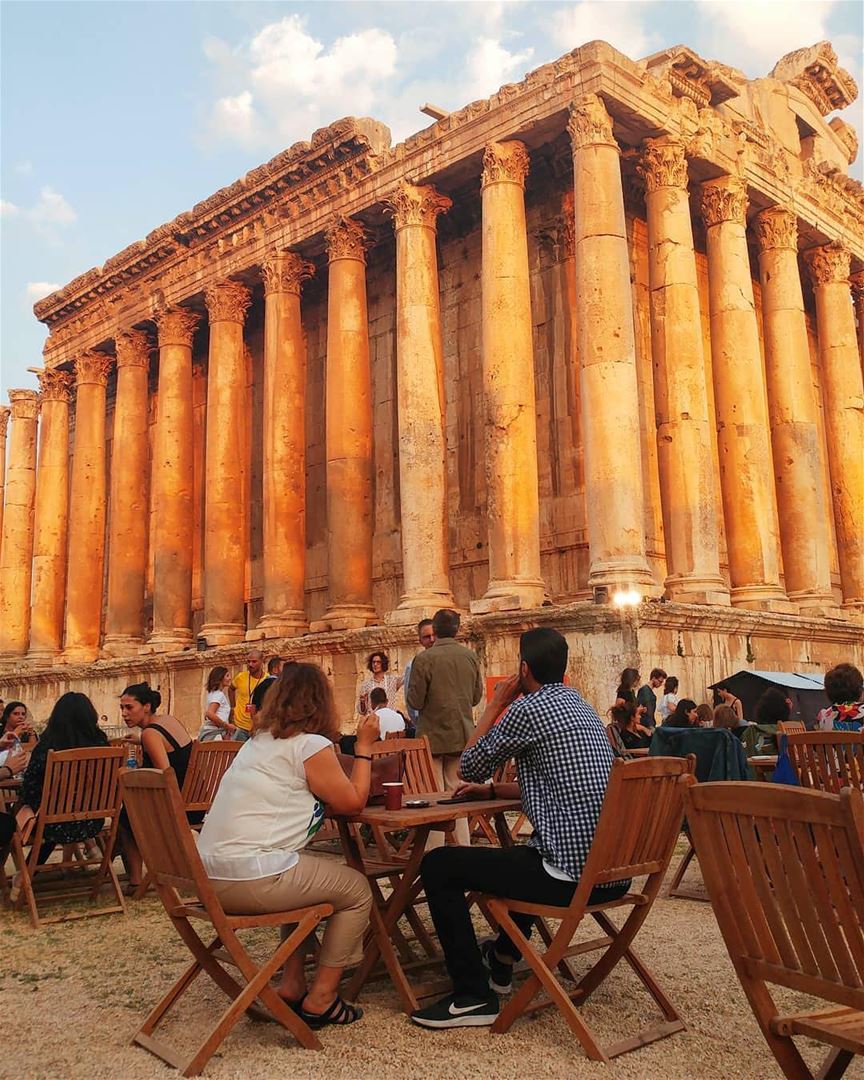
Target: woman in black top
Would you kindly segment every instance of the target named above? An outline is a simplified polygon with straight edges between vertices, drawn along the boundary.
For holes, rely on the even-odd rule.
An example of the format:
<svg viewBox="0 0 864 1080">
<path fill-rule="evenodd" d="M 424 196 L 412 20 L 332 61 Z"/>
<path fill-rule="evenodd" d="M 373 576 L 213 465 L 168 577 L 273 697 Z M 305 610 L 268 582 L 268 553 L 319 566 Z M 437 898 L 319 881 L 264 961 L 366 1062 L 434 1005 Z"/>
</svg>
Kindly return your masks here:
<svg viewBox="0 0 864 1080">
<path fill-rule="evenodd" d="M 172 768 L 176 776 L 178 787 L 182 790 L 192 749 L 193 741 L 185 727 L 172 715 L 154 715 L 161 704 L 161 694 L 145 683 L 128 686 L 120 697 L 121 714 L 127 726 L 140 728 L 144 767 L 161 769 Z M 120 839 L 128 873 L 127 892 L 133 892 L 141 884 L 143 866 L 142 859 L 124 809 L 120 819 Z M 203 818 L 203 814 L 188 815 L 191 823 L 199 823 Z"/>
<path fill-rule="evenodd" d="M 616 706 L 624 704 L 636 704 L 636 689 L 639 685 L 640 681 L 640 675 L 638 670 L 633 668 L 627 668 L 622 671 L 618 688 L 616 692 Z"/>
<path fill-rule="evenodd" d="M 90 699 L 82 693 L 70 692 L 58 698 L 41 738 L 34 748 L 22 780 L 20 796 L 23 804 L 37 812 L 42 800 L 48 752 L 52 750 L 66 750 L 109 745 L 107 738 L 98 725 L 98 715 Z M 104 819 L 89 819 L 81 821 L 45 825 L 44 842 L 38 861 L 45 861 L 55 845 L 81 842 L 96 836 L 103 827 Z"/>
<path fill-rule="evenodd" d="M 640 722 L 645 711 L 643 706 L 639 706 L 628 704 L 614 706 L 608 711 L 613 723 L 617 727 L 621 742 L 626 750 L 630 750 L 649 747 L 651 739 L 651 731 Z"/>
</svg>

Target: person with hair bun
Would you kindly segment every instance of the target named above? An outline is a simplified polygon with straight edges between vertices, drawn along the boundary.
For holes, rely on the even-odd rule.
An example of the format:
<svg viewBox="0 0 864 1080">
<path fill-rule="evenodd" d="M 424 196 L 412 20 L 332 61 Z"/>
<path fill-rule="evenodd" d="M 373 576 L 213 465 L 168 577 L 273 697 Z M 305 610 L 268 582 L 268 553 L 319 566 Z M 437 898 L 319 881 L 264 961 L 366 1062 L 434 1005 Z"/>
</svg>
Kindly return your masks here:
<svg viewBox="0 0 864 1080">
<path fill-rule="evenodd" d="M 120 711 L 126 726 L 140 728 L 144 767 L 161 769 L 172 768 L 176 776 L 178 787 L 182 789 L 188 767 L 193 741 L 184 726 L 174 717 L 168 714 L 156 715 L 161 703 L 161 694 L 146 682 L 127 686 L 120 698 Z M 124 809 L 120 819 L 120 840 L 128 872 L 127 893 L 133 893 L 141 883 L 143 866 L 142 859 Z M 190 823 L 197 824 L 204 818 L 202 814 L 189 814 Z"/>
</svg>

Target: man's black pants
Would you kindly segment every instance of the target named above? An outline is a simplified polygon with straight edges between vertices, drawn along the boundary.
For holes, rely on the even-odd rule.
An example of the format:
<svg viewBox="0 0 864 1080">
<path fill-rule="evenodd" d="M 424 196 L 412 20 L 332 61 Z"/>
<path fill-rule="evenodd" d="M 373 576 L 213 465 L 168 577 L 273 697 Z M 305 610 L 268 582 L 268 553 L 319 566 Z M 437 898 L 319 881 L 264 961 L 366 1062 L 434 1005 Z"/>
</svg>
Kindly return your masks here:
<svg viewBox="0 0 864 1080">
<path fill-rule="evenodd" d="M 467 892 L 477 892 L 506 898 L 565 907 L 571 902 L 577 884 L 553 878 L 544 868 L 541 855 L 535 848 L 522 846 L 500 849 L 486 849 L 452 846 L 433 850 L 426 854 L 421 865 L 421 875 L 432 918 L 445 956 L 445 962 L 457 996 L 485 998 L 489 995 L 488 973 L 482 962 L 466 897 Z M 518 960 L 521 954 L 508 936 L 501 931 L 495 946 L 499 954 Z M 626 892 L 629 882 L 619 887 L 593 891 L 591 899 L 595 902 L 617 898 Z M 514 913 L 513 919 L 526 936 L 530 935 L 533 917 Z"/>
</svg>

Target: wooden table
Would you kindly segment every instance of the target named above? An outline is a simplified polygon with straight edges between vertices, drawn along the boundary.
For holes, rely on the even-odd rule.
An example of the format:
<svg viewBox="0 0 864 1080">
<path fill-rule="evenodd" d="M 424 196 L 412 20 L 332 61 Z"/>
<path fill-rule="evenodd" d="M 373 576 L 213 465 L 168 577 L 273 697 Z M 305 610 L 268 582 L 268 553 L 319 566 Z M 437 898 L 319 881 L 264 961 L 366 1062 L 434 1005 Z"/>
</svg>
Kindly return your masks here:
<svg viewBox="0 0 864 1080">
<path fill-rule="evenodd" d="M 446 792 L 410 796 L 429 801 L 431 805 L 425 808 L 389 811 L 382 807 L 368 807 L 355 815 L 333 817 L 338 825 L 343 851 L 348 864 L 370 878 L 375 897 L 370 916 L 370 931 L 362 961 L 351 977 L 346 990 L 347 1000 L 355 1000 L 379 959 L 383 961 L 397 991 L 403 1010 L 409 1014 L 419 1007 L 418 998 L 410 983 L 394 943 L 399 919 L 409 912 L 421 888 L 419 871 L 430 831 L 443 831 L 459 818 L 482 815 L 493 818 L 496 832 L 502 846 L 513 846 L 513 841 L 504 814 L 521 810 L 521 802 L 517 799 L 473 800 L 451 805 L 439 805 L 439 800 L 447 798 Z M 352 823 L 371 826 L 390 831 L 409 829 L 413 831 L 406 857 L 380 862 L 364 857 L 364 852 L 350 827 Z M 383 876 L 393 881 L 393 891 L 386 901 L 378 888 L 376 879 Z"/>
<path fill-rule="evenodd" d="M 753 768 L 757 775 L 757 779 L 762 780 L 770 779 L 770 775 L 776 767 L 778 759 L 778 755 L 754 755 L 747 759 L 749 764 Z"/>
</svg>

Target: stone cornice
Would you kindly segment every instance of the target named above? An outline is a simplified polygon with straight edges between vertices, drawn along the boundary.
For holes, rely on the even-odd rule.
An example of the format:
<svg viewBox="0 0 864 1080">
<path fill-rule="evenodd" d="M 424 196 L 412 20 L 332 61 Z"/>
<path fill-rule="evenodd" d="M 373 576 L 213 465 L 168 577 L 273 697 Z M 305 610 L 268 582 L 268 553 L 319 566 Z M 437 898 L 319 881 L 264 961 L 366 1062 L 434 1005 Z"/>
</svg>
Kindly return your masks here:
<svg viewBox="0 0 864 1080">
<path fill-rule="evenodd" d="M 850 275 L 850 253 L 838 241 L 804 251 L 804 259 L 809 271 L 814 287 L 835 283 L 848 284 Z"/>
<path fill-rule="evenodd" d="M 49 401 L 70 402 L 73 384 L 73 377 L 68 373 L 58 369 L 45 368 L 37 372 L 41 395 L 43 401 Z"/>
<path fill-rule="evenodd" d="M 438 215 L 447 212 L 453 205 L 452 200 L 439 192 L 431 185 L 414 185 L 402 180 L 384 199 L 385 210 L 393 216 L 396 231 L 408 226 L 417 226 L 435 229 Z"/>
<path fill-rule="evenodd" d="M 315 265 L 296 253 L 288 251 L 272 253 L 261 265 L 261 273 L 266 295 L 274 293 L 291 293 L 299 296 L 301 292 L 302 282 L 315 275 Z"/>
<path fill-rule="evenodd" d="M 754 222 L 754 229 L 760 249 L 764 251 L 775 249 L 788 249 L 797 252 L 797 219 L 794 213 L 784 207 L 776 206 L 767 208 L 756 215 Z"/>
<path fill-rule="evenodd" d="M 748 199 L 745 183 L 738 177 L 726 176 L 703 184 L 700 193 L 700 207 L 706 229 L 727 222 L 735 222 L 744 225 Z"/>
<path fill-rule="evenodd" d="M 239 282 L 226 279 L 209 284 L 205 290 L 205 302 L 207 307 L 210 324 L 221 321 L 244 323 L 246 314 L 251 304 L 251 292 L 246 286 Z"/>
<path fill-rule="evenodd" d="M 112 357 L 96 350 L 88 350 L 78 355 L 74 362 L 74 368 L 75 382 L 77 387 L 90 384 L 105 387 L 114 361 Z"/>
<path fill-rule="evenodd" d="M 525 182 L 530 166 L 530 158 L 524 143 L 514 140 L 491 143 L 485 147 L 483 158 L 482 187 L 484 188 L 492 184 L 502 182 L 515 184 L 524 188 Z"/>
<path fill-rule="evenodd" d="M 191 347 L 195 332 L 201 320 L 200 314 L 180 307 L 158 309 L 155 316 L 155 321 L 157 326 L 158 344 L 160 348 L 173 345 Z"/>
<path fill-rule="evenodd" d="M 670 187 L 687 190 L 688 182 L 688 170 L 683 141 L 672 137 L 664 137 L 660 139 L 650 139 L 645 141 L 643 153 L 637 161 L 636 167 L 639 174 L 644 178 L 647 193 Z"/>
<path fill-rule="evenodd" d="M 117 367 L 137 367 L 148 368 L 149 364 L 151 347 L 148 335 L 141 331 L 133 330 L 119 333 L 115 339 L 115 351 Z"/>
<path fill-rule="evenodd" d="M 830 43 L 825 41 L 813 46 L 797 50 L 786 55 L 776 64 L 769 76 L 797 87 L 815 106 L 823 117 L 834 110 L 843 109 L 858 97 L 858 89 L 854 79 L 849 72 L 839 66 L 837 56 Z"/>
<path fill-rule="evenodd" d="M 29 389 L 12 389 L 7 392 L 13 421 L 26 419 L 35 420 L 38 416 L 41 400 L 40 395 L 37 391 Z"/>
</svg>

